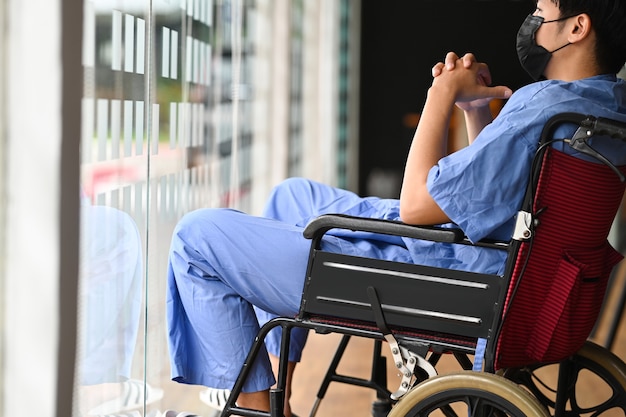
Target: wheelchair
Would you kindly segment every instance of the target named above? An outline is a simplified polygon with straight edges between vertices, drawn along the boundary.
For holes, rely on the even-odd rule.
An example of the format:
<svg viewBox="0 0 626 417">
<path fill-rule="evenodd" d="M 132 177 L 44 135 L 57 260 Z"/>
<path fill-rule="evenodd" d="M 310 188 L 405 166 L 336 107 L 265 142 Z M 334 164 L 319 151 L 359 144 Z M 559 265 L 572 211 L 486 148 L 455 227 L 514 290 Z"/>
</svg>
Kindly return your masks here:
<svg viewBox="0 0 626 417">
<path fill-rule="evenodd" d="M 611 269 L 623 258 L 606 241 L 625 189 L 626 167 L 616 167 L 588 143 L 591 138 L 602 137 L 606 140 L 626 140 L 626 123 L 575 113 L 560 113 L 549 120 L 543 130 L 532 166 L 528 186 L 511 240 L 470 242 L 460 229 L 406 225 L 400 222 L 327 214 L 312 221 L 303 232 L 312 242 L 300 311 L 296 317 L 279 317 L 265 324 L 260 330 L 221 415 L 282 417 L 290 332 L 296 326 L 324 334 L 337 333 L 343 337 L 323 381 L 310 416 L 314 416 L 331 382 L 340 382 L 373 389 L 376 393 L 372 416 L 521 416 L 626 416 L 626 364 L 608 350 L 587 340 L 599 314 Z M 319 249 L 323 234 L 337 228 L 422 239 L 453 245 L 474 245 L 508 253 L 504 275 L 490 275 L 332 253 Z M 277 387 L 270 392 L 271 412 L 264 412 L 237 407 L 236 399 L 269 330 L 281 326 L 282 335 Z M 337 366 L 351 337 L 374 339 L 371 379 L 366 379 L 337 374 Z M 604 384 L 605 398 L 591 407 L 580 400 L 579 378 L 590 373 Z M 385 343 L 401 379 L 393 392 L 387 388 L 386 358 L 380 351 Z M 442 355 L 452 355 L 461 369 L 440 375 L 436 367 Z M 570 156 L 551 146 L 555 140 L 560 140 L 596 161 Z M 575 135 L 567 139 L 553 139 L 556 129 L 564 124 L 576 124 Z"/>
</svg>

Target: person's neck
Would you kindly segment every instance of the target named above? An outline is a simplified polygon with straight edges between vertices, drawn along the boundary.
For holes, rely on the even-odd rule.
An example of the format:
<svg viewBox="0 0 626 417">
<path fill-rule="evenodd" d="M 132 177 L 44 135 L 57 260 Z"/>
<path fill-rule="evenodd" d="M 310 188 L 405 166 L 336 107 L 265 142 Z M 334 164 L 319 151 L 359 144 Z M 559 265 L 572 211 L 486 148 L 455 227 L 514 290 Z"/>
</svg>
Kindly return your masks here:
<svg viewBox="0 0 626 417">
<path fill-rule="evenodd" d="M 583 42 L 571 44 L 559 51 L 555 52 L 546 69 L 546 78 L 567 81 L 574 81 L 600 75 L 602 72 L 599 67 L 595 56 L 594 44 L 589 39 Z"/>
<path fill-rule="evenodd" d="M 602 73 L 595 63 L 596 62 L 591 63 L 589 59 L 585 60 L 577 60 L 575 59 L 557 63 L 546 71 L 546 78 L 556 80 L 568 81 L 568 82 L 587 78 L 599 75 Z"/>
<path fill-rule="evenodd" d="M 570 82 L 592 77 L 602 74 L 598 71 L 578 71 L 574 72 L 562 72 L 561 74 L 557 74 L 546 78 L 548 79 L 559 80 L 563 81 Z"/>
</svg>

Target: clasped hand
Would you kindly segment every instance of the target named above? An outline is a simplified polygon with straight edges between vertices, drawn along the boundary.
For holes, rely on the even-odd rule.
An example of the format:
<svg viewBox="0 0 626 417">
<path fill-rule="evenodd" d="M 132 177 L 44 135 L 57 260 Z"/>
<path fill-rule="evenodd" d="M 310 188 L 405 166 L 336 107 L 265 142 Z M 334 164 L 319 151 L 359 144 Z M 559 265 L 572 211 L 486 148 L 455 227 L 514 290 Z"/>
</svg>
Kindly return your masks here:
<svg viewBox="0 0 626 417">
<path fill-rule="evenodd" d="M 468 53 L 460 58 L 455 52 L 450 52 L 446 55 L 445 62 L 439 62 L 432 67 L 433 84 L 431 88 L 437 89 L 442 88 L 454 95 L 455 103 L 458 107 L 466 111 L 482 108 L 487 106 L 492 99 L 497 98 L 505 99 L 511 96 L 512 90 L 505 86 L 491 86 L 492 78 L 487 64 L 478 62 L 474 54 Z"/>
</svg>

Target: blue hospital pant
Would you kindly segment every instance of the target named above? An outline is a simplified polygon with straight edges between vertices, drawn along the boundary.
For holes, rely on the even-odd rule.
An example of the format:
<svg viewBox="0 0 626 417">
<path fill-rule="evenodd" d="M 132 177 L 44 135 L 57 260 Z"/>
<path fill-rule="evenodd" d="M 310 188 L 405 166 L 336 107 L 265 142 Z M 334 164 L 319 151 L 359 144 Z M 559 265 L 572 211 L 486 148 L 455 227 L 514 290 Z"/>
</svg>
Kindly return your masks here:
<svg viewBox="0 0 626 417">
<path fill-rule="evenodd" d="M 293 178 L 280 183 L 270 195 L 263 217 L 257 217 L 229 209 L 203 209 L 194 211 L 182 217 L 173 234 L 168 268 L 167 315 L 172 374 L 174 381 L 231 389 L 259 329 L 259 324 L 276 315 L 292 317 L 297 314 L 300 304 L 310 244 L 302 235 L 303 229 L 310 220 L 323 213 L 341 213 L 369 217 L 398 219 L 398 201 L 371 197 L 362 198 L 353 193 L 300 178 Z M 338 231 L 324 237 L 322 244 L 323 250 L 351 254 L 358 254 L 410 263 L 410 256 L 401 238 Z M 262 350 L 243 388 L 244 392 L 260 391 L 271 387 L 275 381 L 266 351 Z M 299 361 L 307 333 L 299 328 L 290 345 L 290 359 Z M 279 334 L 273 333 L 266 340 L 270 353 L 278 354 Z"/>
</svg>

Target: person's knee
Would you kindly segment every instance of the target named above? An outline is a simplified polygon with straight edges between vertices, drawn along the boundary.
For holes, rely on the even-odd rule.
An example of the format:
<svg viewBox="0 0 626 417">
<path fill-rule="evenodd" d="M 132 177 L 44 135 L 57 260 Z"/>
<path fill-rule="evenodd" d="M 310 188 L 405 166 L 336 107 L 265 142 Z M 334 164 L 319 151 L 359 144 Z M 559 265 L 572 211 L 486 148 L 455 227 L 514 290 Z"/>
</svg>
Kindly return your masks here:
<svg viewBox="0 0 626 417">
<path fill-rule="evenodd" d="M 310 181 L 304 178 L 298 177 L 291 177 L 274 186 L 266 202 L 263 212 L 263 216 L 284 221 L 291 221 L 293 213 L 291 208 L 297 207 L 299 202 L 309 193 L 311 188 Z"/>
<path fill-rule="evenodd" d="M 300 177 L 292 177 L 282 181 L 273 188 L 268 201 L 268 206 L 276 202 L 296 200 L 301 196 L 309 193 L 311 188 L 311 180 Z"/>
<path fill-rule="evenodd" d="M 287 193 L 292 195 L 300 190 L 304 188 L 310 188 L 310 180 L 300 177 L 291 177 L 282 181 L 273 188 L 273 194 L 280 194 Z"/>
<path fill-rule="evenodd" d="M 228 223 L 236 212 L 230 209 L 214 208 L 206 208 L 192 211 L 184 215 L 178 222 L 174 231 L 174 237 L 185 241 L 203 236 L 205 238 L 211 234 L 211 231 L 215 229 L 215 225 L 221 225 L 222 227 Z"/>
</svg>

